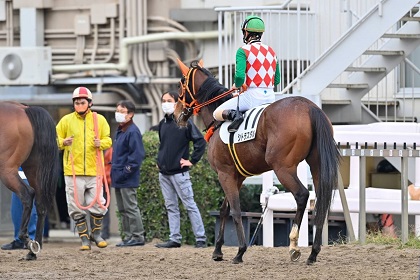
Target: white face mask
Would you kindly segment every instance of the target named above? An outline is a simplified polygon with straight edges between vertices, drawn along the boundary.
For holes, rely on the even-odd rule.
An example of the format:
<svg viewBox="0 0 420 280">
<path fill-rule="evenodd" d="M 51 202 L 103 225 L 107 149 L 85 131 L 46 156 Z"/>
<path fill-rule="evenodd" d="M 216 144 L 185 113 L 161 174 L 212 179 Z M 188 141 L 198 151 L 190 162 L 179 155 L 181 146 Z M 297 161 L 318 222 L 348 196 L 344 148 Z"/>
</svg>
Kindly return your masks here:
<svg viewBox="0 0 420 280">
<path fill-rule="evenodd" d="M 162 104 L 162 109 L 165 114 L 169 114 L 168 115 L 173 113 L 175 108 L 175 103 L 167 102 L 163 103 Z"/>
<path fill-rule="evenodd" d="M 126 119 L 127 114 L 119 113 L 121 112 L 115 112 L 115 118 L 118 123 L 123 123 L 127 120 Z"/>
</svg>

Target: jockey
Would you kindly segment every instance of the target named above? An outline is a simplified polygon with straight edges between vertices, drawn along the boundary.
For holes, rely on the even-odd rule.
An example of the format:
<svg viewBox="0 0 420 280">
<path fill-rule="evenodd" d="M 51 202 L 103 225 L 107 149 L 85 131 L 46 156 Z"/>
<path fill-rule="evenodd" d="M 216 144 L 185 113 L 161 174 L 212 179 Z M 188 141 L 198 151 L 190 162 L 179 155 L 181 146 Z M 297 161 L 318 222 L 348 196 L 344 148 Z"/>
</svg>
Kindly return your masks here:
<svg viewBox="0 0 420 280">
<path fill-rule="evenodd" d="M 236 63 L 235 82 L 234 87 L 241 88 L 242 93 L 240 98 L 237 96 L 223 103 L 214 111 L 213 116 L 216 120 L 221 121 L 226 120 L 233 121 L 228 128 L 228 132 L 236 132 L 243 120 L 242 112 L 263 104 L 275 102 L 274 87 L 280 83 L 280 74 L 278 60 L 274 51 L 271 47 L 261 43 L 261 38 L 265 28 L 263 20 L 257 16 L 251 15 L 246 18 L 242 25 L 243 41 L 245 45 L 239 48 L 236 53 Z"/>
</svg>

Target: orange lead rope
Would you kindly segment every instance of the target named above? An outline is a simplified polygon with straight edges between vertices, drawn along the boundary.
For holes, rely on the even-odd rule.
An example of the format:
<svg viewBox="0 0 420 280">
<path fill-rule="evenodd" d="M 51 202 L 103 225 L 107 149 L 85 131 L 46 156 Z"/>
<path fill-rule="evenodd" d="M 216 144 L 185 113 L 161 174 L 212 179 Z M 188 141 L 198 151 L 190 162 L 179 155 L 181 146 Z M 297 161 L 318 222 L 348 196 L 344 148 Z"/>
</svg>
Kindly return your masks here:
<svg viewBox="0 0 420 280">
<path fill-rule="evenodd" d="M 100 207 L 104 209 L 108 208 L 110 201 L 110 196 L 108 183 L 105 177 L 105 168 L 102 160 L 100 148 L 96 148 L 96 158 L 97 156 L 96 165 L 97 172 L 96 181 L 96 193 L 95 197 L 91 203 L 87 206 L 82 206 L 78 200 L 76 180 L 73 157 L 72 153 L 70 151 L 70 158 L 72 166 L 73 179 L 74 187 L 74 197 L 76 205 L 82 210 L 86 210 L 90 208 L 97 202 Z M 97 113 L 93 112 L 94 131 L 96 139 L 99 139 L 98 128 L 97 117 Z M 105 206 L 101 202 L 100 196 L 102 189 L 102 181 L 105 185 L 105 191 L 107 195 L 107 200 Z"/>
</svg>

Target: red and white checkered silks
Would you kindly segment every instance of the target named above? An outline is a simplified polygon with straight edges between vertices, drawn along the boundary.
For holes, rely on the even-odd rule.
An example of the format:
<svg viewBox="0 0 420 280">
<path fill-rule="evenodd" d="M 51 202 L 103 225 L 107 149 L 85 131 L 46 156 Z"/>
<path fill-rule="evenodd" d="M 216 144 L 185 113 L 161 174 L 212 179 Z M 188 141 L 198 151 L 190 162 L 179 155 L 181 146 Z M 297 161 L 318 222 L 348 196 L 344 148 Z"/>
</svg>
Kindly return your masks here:
<svg viewBox="0 0 420 280">
<path fill-rule="evenodd" d="M 270 47 L 260 42 L 244 45 L 242 48 L 245 52 L 247 60 L 246 65 L 246 80 L 245 82 L 248 87 L 259 87 L 274 88 L 274 80 L 276 68 L 277 58 L 274 50 Z"/>
</svg>

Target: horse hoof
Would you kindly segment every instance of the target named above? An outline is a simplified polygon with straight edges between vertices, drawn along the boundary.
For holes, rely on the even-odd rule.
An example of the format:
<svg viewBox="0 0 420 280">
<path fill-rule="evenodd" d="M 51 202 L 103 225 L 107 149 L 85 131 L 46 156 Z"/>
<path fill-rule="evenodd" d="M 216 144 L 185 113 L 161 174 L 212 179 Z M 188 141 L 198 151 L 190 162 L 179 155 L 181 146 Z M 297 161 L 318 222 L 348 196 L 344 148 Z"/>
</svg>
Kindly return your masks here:
<svg viewBox="0 0 420 280">
<path fill-rule="evenodd" d="M 314 259 L 308 258 L 306 262 L 307 265 L 311 265 L 315 263 L 316 261 L 316 259 Z"/>
<path fill-rule="evenodd" d="M 33 254 L 38 254 L 40 252 L 41 248 L 40 244 L 38 242 L 34 240 L 30 240 L 28 243 L 28 247 Z"/>
<path fill-rule="evenodd" d="M 290 251 L 289 252 L 291 260 L 291 261 L 295 262 L 299 260 L 301 256 L 301 252 L 297 250 L 293 249 Z"/>
<path fill-rule="evenodd" d="M 213 257 L 212 257 L 214 261 L 223 261 L 223 255 L 213 255 Z"/>
<path fill-rule="evenodd" d="M 232 261 L 233 264 L 238 264 L 243 262 L 243 260 L 241 259 L 234 258 Z"/>
<path fill-rule="evenodd" d="M 26 255 L 25 260 L 29 261 L 34 260 L 38 259 L 36 258 L 38 257 L 34 254 L 30 252 Z"/>
</svg>

